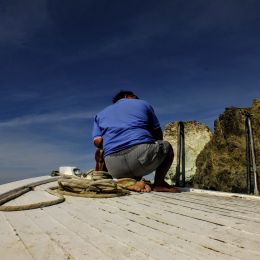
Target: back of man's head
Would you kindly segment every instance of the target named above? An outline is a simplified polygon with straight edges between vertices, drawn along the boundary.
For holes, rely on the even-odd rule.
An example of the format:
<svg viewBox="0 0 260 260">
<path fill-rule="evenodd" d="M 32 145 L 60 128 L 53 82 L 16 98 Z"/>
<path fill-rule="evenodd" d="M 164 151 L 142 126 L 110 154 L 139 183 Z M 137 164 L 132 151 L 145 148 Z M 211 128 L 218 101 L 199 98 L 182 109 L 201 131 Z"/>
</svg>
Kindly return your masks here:
<svg viewBox="0 0 260 260">
<path fill-rule="evenodd" d="M 138 97 L 131 91 L 126 90 L 122 90 L 114 96 L 112 100 L 113 104 L 114 104 L 119 100 L 125 98 L 133 98 L 138 99 Z"/>
</svg>

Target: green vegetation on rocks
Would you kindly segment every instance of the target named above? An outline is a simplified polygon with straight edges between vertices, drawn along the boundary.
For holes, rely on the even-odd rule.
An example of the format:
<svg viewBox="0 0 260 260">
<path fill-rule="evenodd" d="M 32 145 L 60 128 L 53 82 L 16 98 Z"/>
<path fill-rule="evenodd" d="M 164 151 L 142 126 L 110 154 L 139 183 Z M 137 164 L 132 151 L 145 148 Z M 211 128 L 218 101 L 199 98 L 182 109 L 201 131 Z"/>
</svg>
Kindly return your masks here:
<svg viewBox="0 0 260 260">
<path fill-rule="evenodd" d="M 215 130 L 212 138 L 202 151 L 197 158 L 196 165 L 197 166 L 196 173 L 193 177 L 193 185 L 199 188 L 231 192 L 247 193 L 247 171 L 246 148 L 246 142 L 245 121 L 247 113 L 251 115 L 253 135 L 255 147 L 256 162 L 258 175 L 258 182 L 259 184 L 260 162 L 260 99 L 255 99 L 251 108 L 234 108 L 236 107 L 227 108 L 219 117 L 215 122 L 214 126 Z"/>
</svg>

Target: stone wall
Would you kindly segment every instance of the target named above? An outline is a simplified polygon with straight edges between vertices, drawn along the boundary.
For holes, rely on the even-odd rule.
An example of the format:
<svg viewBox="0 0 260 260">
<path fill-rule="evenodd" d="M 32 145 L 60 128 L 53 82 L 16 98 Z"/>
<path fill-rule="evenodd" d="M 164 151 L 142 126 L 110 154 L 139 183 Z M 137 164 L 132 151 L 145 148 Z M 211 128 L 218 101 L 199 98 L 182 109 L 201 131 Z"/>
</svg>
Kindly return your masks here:
<svg viewBox="0 0 260 260">
<path fill-rule="evenodd" d="M 260 99 L 254 100 L 251 108 L 239 108 L 231 107 L 226 109 L 215 122 L 214 126 L 215 130 L 212 138 L 199 155 L 196 162 L 197 169 L 193 179 L 194 185 L 200 188 L 222 191 L 245 193 L 247 192 L 247 173 L 246 146 L 245 121 L 247 112 L 251 114 L 256 156 L 257 172 L 260 173 Z"/>
<path fill-rule="evenodd" d="M 192 178 L 196 171 L 196 160 L 198 155 L 209 141 L 212 136 L 212 133 L 208 127 L 204 124 L 200 123 L 196 121 L 188 121 L 184 122 L 185 132 L 185 151 L 186 159 L 185 157 L 186 171 L 186 182 L 190 182 Z M 178 122 L 171 122 L 165 126 L 164 135 L 164 139 L 170 142 L 173 147 L 175 155 L 173 163 L 167 175 L 166 179 L 168 183 L 173 184 L 173 180 L 176 173 L 177 153 L 177 134 Z"/>
</svg>

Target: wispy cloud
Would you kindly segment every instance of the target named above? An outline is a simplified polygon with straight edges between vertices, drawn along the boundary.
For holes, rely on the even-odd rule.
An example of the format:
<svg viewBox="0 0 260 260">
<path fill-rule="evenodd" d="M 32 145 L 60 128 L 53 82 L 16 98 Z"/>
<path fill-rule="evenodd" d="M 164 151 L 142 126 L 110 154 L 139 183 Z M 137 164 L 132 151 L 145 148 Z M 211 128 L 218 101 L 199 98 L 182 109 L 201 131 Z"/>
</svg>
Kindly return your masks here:
<svg viewBox="0 0 260 260">
<path fill-rule="evenodd" d="M 0 183 L 29 177 L 49 174 L 51 170 L 58 169 L 59 166 L 74 166 L 78 167 L 82 170 L 86 170 L 94 167 L 94 147 L 91 140 L 90 128 L 92 127 L 92 123 L 86 123 L 88 119 L 92 119 L 95 113 L 88 111 L 77 111 L 79 112 L 61 113 L 52 113 L 36 115 L 29 115 L 11 119 L 0 123 L 0 173 L 6 173 L 0 176 Z"/>
<path fill-rule="evenodd" d="M 30 138 L 25 139 L 6 134 L 5 137 L 5 142 L 2 138 L 0 141 L 0 170 L 1 174 L 0 179 L 0 183 L 24 178 L 31 176 L 48 175 L 52 170 L 56 170 L 60 166 L 75 166 L 84 171 L 94 167 L 94 155 L 92 151 L 78 151 L 67 145 L 59 145 L 41 141 Z"/>
<path fill-rule="evenodd" d="M 94 118 L 95 112 L 77 112 L 75 113 L 55 113 L 36 115 L 29 115 L 11 119 L 7 121 L 1 122 L 0 123 L 0 128 L 9 127 L 19 127 L 24 125 L 37 124 L 50 123 L 64 121 L 70 120 L 85 119 L 85 120 Z"/>
</svg>

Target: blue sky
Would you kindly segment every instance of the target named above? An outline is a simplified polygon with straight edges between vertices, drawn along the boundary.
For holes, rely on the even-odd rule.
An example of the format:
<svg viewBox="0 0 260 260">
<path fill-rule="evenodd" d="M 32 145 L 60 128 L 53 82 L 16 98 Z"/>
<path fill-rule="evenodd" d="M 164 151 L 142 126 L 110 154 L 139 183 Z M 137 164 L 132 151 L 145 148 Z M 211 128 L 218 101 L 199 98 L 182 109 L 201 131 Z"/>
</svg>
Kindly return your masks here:
<svg viewBox="0 0 260 260">
<path fill-rule="evenodd" d="M 72 165 L 86 171 L 94 166 L 94 149 L 91 138 L 93 116 L 104 107 L 110 104 L 115 93 L 122 89 L 129 89 L 152 104 L 163 127 L 170 121 L 184 120 L 197 120 L 207 124 L 213 129 L 214 120 L 229 106 L 250 107 L 253 98 L 260 98 L 260 0 L 164 0 L 160 1 L 78 0 L 10 0 L 6 1 L 0 0 L 0 176 L 0 183 L 32 176 L 45 175 L 61 166 Z"/>
</svg>

